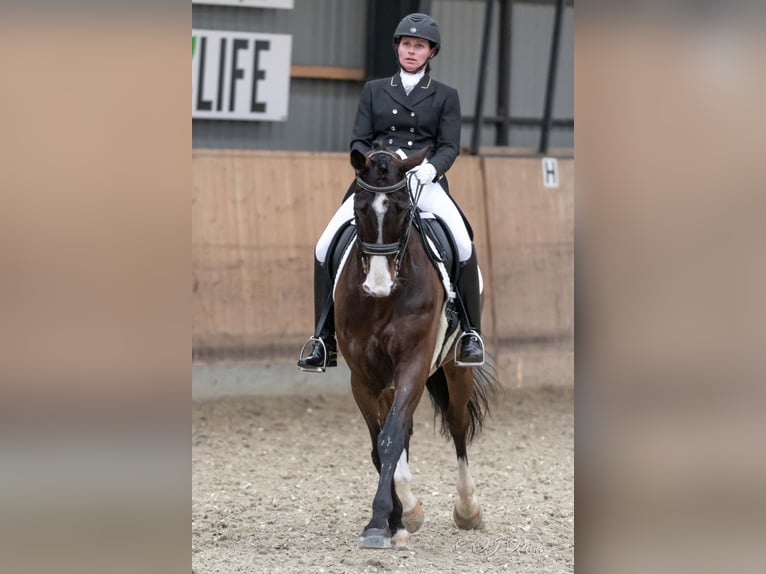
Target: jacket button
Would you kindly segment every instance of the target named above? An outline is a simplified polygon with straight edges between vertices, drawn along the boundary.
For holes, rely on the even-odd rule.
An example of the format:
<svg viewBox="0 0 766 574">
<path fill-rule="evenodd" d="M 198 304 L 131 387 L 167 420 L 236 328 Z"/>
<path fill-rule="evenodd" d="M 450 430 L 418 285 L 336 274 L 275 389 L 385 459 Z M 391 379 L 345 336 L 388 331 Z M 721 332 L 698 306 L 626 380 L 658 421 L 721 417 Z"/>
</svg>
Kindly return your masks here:
<svg viewBox="0 0 766 574">
<path fill-rule="evenodd" d="M 391 126 L 390 130 L 393 131 L 395 131 L 396 127 L 395 129 L 395 126 Z"/>
<path fill-rule="evenodd" d="M 412 146 L 413 143 L 410 139 L 407 143 L 408 146 Z M 389 143 L 391 143 L 390 141 Z"/>
<path fill-rule="evenodd" d="M 393 109 L 392 112 L 393 114 L 397 114 L 398 112 L 398 110 L 397 109 Z"/>
<path fill-rule="evenodd" d="M 415 129 L 414 128 L 410 128 L 410 132 L 413 133 L 415 132 Z"/>
<path fill-rule="evenodd" d="M 393 144 L 393 139 L 389 139 L 388 142 L 388 144 Z"/>
<path fill-rule="evenodd" d="M 414 111 L 410 113 L 411 117 L 415 117 L 415 113 Z"/>
</svg>

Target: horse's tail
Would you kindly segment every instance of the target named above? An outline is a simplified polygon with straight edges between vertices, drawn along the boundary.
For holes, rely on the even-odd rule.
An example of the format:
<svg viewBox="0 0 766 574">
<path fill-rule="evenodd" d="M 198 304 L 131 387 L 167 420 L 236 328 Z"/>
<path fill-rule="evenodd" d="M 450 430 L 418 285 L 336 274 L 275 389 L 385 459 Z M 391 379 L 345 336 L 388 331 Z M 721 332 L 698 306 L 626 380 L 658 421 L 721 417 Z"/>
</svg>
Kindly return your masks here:
<svg viewBox="0 0 766 574">
<path fill-rule="evenodd" d="M 500 385 L 497 376 L 495 363 L 494 359 L 485 352 L 485 364 L 478 367 L 472 367 L 473 379 L 473 389 L 467 407 L 469 418 L 469 424 L 466 435 L 466 442 L 470 443 L 481 431 L 485 420 L 490 414 L 490 407 L 494 404 Z M 450 434 L 447 419 L 447 413 L 449 406 L 449 394 L 447 380 L 443 368 L 439 368 L 428 380 L 426 384 L 434 410 L 434 419 L 441 415 L 440 433 L 450 439 Z"/>
</svg>

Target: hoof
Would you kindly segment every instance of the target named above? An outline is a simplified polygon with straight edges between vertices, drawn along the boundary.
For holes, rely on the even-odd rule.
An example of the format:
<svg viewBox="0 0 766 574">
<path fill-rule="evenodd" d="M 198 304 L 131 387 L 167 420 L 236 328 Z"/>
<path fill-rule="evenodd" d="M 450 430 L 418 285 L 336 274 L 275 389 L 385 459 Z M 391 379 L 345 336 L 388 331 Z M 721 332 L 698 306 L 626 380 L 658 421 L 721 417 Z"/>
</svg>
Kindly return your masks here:
<svg viewBox="0 0 766 574">
<path fill-rule="evenodd" d="M 391 548 L 391 532 L 387 529 L 370 528 L 363 532 L 359 539 L 359 548 L 376 549 L 386 549 Z"/>
<path fill-rule="evenodd" d="M 402 518 L 402 522 L 408 532 L 412 533 L 417 531 L 422 525 L 424 521 L 424 513 L 421 501 L 418 501 L 414 508 L 407 512 L 403 513 Z"/>
<path fill-rule="evenodd" d="M 410 533 L 405 529 L 399 529 L 392 538 L 393 546 L 396 550 L 406 550 L 410 549 Z"/>
<path fill-rule="evenodd" d="M 453 518 L 456 524 L 460 529 L 467 530 L 472 530 L 474 529 L 483 530 L 484 526 L 481 509 L 478 507 L 476 513 L 470 517 L 464 517 L 459 514 L 456 507 L 453 510 Z"/>
</svg>

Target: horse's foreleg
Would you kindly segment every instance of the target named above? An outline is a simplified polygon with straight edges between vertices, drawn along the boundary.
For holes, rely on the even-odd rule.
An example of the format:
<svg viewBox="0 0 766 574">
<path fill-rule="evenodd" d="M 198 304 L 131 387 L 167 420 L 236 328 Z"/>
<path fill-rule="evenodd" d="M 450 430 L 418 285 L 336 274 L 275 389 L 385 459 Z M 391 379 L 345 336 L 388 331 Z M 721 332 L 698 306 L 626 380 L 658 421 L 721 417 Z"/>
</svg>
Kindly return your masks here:
<svg viewBox="0 0 766 574">
<path fill-rule="evenodd" d="M 372 444 L 371 455 L 372 461 L 380 476 L 382 467 L 379 445 L 379 436 L 392 404 L 394 396 L 394 388 L 386 389 L 379 393 L 374 385 L 359 375 L 352 372 L 351 379 L 351 387 L 354 398 L 367 425 Z M 386 524 L 371 526 L 372 522 L 365 527 L 358 545 L 363 548 L 390 548 L 392 544 L 392 533 L 397 531 Z M 401 521 L 401 505 L 396 497 L 393 484 L 391 484 L 391 496 L 393 507 L 390 516 Z"/>
<path fill-rule="evenodd" d="M 389 522 L 389 526 L 395 533 L 394 525 L 399 523 L 399 519 L 408 532 L 414 532 L 419 529 L 425 519 L 421 503 L 414 495 L 411 490 L 410 485 L 412 478 L 408 464 L 410 439 L 412 434 L 412 427 L 411 423 L 405 434 L 405 442 L 404 449 L 398 460 L 394 474 L 394 491 L 392 495 L 394 506 Z M 383 416 L 387 417 L 391 409 L 395 395 L 395 389 L 391 387 L 384 390 L 379 399 Z"/>
<path fill-rule="evenodd" d="M 370 384 L 365 378 L 352 371 L 351 376 L 351 390 L 356 403 L 367 425 L 371 441 L 371 459 L 379 474 L 381 470 L 381 462 L 378 447 L 378 438 L 382 425 L 382 420 L 387 414 L 382 414 L 381 409 L 386 406 L 374 389 L 374 385 Z M 360 546 L 374 548 L 389 548 L 391 544 L 391 532 L 380 528 L 380 531 L 369 534 L 365 543 L 364 534 L 360 542 Z"/>
<path fill-rule="evenodd" d="M 475 494 L 475 485 L 467 461 L 466 437 L 470 422 L 470 414 L 468 408 L 468 404 L 473 388 L 473 381 L 470 369 L 453 367 L 444 369 L 448 380 L 449 397 L 449 404 L 446 415 L 448 425 L 455 447 L 457 459 L 457 492 L 458 496 L 453 511 L 453 519 L 459 528 L 468 530 L 483 527 L 481 507 Z"/>
<path fill-rule="evenodd" d="M 409 444 L 412 431 L 411 429 L 406 437 L 404 450 L 401 455 L 394 474 L 395 489 L 402 506 L 402 522 L 408 532 L 415 532 L 422 526 L 424 519 L 424 513 L 421 502 L 416 498 L 411 489 L 411 483 L 412 477 L 408 463 L 409 454 L 410 454 Z"/>
<path fill-rule="evenodd" d="M 380 459 L 380 472 L 378 488 L 373 501 L 373 516 L 363 532 L 360 542 L 360 547 L 379 547 L 380 541 L 393 533 L 396 546 L 407 547 L 409 540 L 409 534 L 402 523 L 401 505 L 397 498 L 394 475 L 404 452 L 408 434 L 411 430 L 413 413 L 424 388 L 425 377 L 420 384 L 410 382 L 420 380 L 414 376 L 405 376 L 399 375 L 394 399 L 390 411 L 377 440 L 377 449 Z"/>
<path fill-rule="evenodd" d="M 377 438 L 375 448 L 380 462 L 378 487 L 372 505 L 373 514 L 371 520 L 366 526 L 360 539 L 360 547 L 367 548 L 376 548 L 389 547 L 391 535 L 397 531 L 396 525 L 398 515 L 398 522 L 401 522 L 401 505 L 398 514 L 394 512 L 396 498 L 393 477 L 398 460 L 404 450 L 404 433 L 398 417 L 392 411 Z"/>
<path fill-rule="evenodd" d="M 392 484 L 391 499 L 392 497 L 393 507 L 388 520 L 389 530 L 394 535 L 396 547 L 404 547 L 408 542 L 396 534 L 403 524 L 405 509 L 411 511 L 414 505 L 410 505 L 404 506 L 400 490 L 400 483 L 404 473 L 411 478 L 407 464 L 407 453 L 409 445 L 409 440 L 412 433 L 411 424 L 405 435 L 405 444 L 404 449 L 394 472 L 394 480 Z M 383 390 L 378 399 L 380 407 L 379 414 L 379 429 L 382 428 L 391 410 L 395 396 L 395 390 L 392 386 Z M 380 461 L 378 461 L 377 468 L 380 474 Z M 408 490 L 405 495 L 405 499 L 409 500 L 406 496 L 407 492 L 412 496 Z M 404 459 L 404 466 L 401 464 Z"/>
</svg>

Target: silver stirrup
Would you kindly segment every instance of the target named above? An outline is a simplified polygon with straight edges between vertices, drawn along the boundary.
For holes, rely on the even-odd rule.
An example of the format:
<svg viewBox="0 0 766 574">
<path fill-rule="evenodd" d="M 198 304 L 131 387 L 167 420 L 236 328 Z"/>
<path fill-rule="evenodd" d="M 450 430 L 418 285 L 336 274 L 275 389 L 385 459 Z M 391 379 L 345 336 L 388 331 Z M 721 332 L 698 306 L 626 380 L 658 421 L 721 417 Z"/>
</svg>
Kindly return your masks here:
<svg viewBox="0 0 766 574">
<path fill-rule="evenodd" d="M 315 342 L 319 342 L 321 345 L 324 352 L 324 361 L 322 365 L 317 367 L 303 367 L 298 365 L 299 370 L 306 372 L 322 373 L 326 372 L 326 368 L 328 359 L 328 354 L 326 346 L 323 340 L 319 337 L 312 336 L 304 344 L 299 354 L 299 361 L 304 358 L 304 352 L 309 345 Z"/>
<path fill-rule="evenodd" d="M 483 340 L 477 331 L 473 330 L 468 331 L 464 331 L 457 339 L 454 346 L 454 364 L 461 367 L 466 367 L 481 366 L 485 364 L 485 349 Z M 469 336 L 476 336 L 478 339 L 481 346 L 482 356 L 482 361 L 476 363 L 459 361 L 458 356 L 458 352 L 461 346 L 460 344 L 463 338 Z"/>
</svg>

